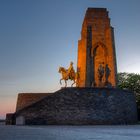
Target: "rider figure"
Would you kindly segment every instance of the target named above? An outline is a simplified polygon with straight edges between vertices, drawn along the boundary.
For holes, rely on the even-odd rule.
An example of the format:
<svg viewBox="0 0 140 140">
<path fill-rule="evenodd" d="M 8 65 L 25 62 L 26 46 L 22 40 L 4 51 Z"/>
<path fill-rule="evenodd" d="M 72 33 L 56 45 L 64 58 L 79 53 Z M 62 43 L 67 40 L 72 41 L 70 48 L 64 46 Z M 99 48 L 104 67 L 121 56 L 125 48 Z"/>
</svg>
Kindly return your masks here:
<svg viewBox="0 0 140 140">
<path fill-rule="evenodd" d="M 70 62 L 70 66 L 69 66 L 68 70 L 67 74 L 68 73 L 70 79 L 72 79 L 72 78 L 75 73 L 75 71 L 73 67 L 73 62 Z"/>
</svg>

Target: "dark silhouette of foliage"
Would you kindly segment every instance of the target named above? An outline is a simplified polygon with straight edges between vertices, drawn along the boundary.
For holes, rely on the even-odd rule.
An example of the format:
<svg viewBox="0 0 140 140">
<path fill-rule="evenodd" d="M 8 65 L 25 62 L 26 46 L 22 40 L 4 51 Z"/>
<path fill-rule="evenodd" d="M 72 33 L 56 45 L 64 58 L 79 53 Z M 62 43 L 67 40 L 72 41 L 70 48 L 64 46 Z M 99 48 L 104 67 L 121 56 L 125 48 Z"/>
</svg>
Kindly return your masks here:
<svg viewBox="0 0 140 140">
<path fill-rule="evenodd" d="M 118 73 L 118 87 L 122 89 L 130 90 L 136 95 L 136 99 L 139 106 L 140 106 L 140 75 L 139 74 L 131 73 L 127 73 L 123 72 L 125 73 Z"/>
</svg>

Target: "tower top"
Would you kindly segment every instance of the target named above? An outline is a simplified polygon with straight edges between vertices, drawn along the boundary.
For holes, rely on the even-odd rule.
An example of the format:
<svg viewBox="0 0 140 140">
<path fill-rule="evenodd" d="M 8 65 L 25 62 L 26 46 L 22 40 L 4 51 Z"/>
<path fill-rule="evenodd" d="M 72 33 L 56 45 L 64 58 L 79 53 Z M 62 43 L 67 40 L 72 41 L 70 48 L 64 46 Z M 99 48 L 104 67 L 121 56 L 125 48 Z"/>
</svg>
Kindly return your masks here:
<svg viewBox="0 0 140 140">
<path fill-rule="evenodd" d="M 107 11 L 107 8 L 92 8 L 90 7 L 86 10 L 89 11 L 101 11 L 99 12 L 103 11 Z"/>
<path fill-rule="evenodd" d="M 88 20 L 92 18 L 92 19 L 97 18 L 108 18 L 108 12 L 106 8 L 89 8 L 86 10 L 85 19 L 89 19 Z"/>
</svg>

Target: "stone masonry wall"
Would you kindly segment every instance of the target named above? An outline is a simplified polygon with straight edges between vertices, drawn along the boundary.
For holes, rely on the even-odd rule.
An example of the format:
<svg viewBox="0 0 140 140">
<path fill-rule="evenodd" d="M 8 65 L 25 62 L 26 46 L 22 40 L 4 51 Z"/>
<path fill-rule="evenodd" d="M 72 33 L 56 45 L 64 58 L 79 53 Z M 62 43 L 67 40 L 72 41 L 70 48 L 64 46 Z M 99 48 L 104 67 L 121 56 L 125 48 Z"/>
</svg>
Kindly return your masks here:
<svg viewBox="0 0 140 140">
<path fill-rule="evenodd" d="M 18 111 L 36 102 L 40 100 L 49 95 L 51 94 L 49 93 L 19 93 L 18 96 L 17 100 L 16 111 Z"/>
<path fill-rule="evenodd" d="M 21 110 L 16 112 L 15 115 L 16 117 L 23 116 L 25 119 L 25 123 L 28 124 L 33 124 L 33 125 L 37 124 L 41 125 L 52 124 L 74 124 L 72 125 L 82 124 L 132 124 L 137 122 L 137 110 L 136 105 L 135 98 L 134 94 L 128 91 L 120 90 L 121 89 L 105 88 L 64 88 L 45 98 Z"/>
</svg>

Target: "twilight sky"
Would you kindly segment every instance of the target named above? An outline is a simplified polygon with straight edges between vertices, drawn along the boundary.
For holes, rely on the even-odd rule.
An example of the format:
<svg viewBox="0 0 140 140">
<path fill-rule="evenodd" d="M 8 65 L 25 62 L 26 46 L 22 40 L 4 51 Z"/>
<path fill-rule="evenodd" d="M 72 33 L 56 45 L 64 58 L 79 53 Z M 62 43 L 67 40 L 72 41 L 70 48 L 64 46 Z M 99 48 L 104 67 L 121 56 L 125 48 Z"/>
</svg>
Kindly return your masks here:
<svg viewBox="0 0 140 140">
<path fill-rule="evenodd" d="M 59 81 L 60 75 L 58 72 L 58 67 L 61 66 L 68 67 L 70 62 L 73 61 L 76 69 L 77 57 L 77 43 L 80 38 L 80 32 L 85 12 L 88 7 L 102 7 L 108 9 L 111 20 L 111 24 L 115 29 L 115 40 L 117 59 L 118 72 L 129 72 L 140 73 L 140 0 L 0 0 L 0 118 L 3 118 L 7 112 L 14 112 L 18 93 L 25 92 L 51 92 L 60 89 Z"/>
</svg>

